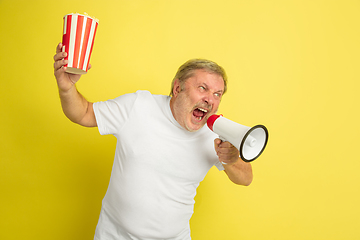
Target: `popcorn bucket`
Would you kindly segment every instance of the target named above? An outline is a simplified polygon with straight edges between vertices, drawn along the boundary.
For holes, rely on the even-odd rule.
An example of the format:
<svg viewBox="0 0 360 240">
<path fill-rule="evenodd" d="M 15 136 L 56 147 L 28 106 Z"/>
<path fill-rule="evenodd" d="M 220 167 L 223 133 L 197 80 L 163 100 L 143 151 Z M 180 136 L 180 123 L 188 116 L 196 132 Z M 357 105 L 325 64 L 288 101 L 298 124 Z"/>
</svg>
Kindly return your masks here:
<svg viewBox="0 0 360 240">
<path fill-rule="evenodd" d="M 87 73 L 89 62 L 93 47 L 94 41 L 95 36 L 98 24 L 98 20 L 85 15 L 77 14 L 68 14 L 64 16 L 63 35 L 62 43 L 63 45 L 62 51 L 67 53 L 67 57 L 63 59 L 68 60 L 67 68 L 66 72 L 76 74 L 83 74 Z"/>
</svg>

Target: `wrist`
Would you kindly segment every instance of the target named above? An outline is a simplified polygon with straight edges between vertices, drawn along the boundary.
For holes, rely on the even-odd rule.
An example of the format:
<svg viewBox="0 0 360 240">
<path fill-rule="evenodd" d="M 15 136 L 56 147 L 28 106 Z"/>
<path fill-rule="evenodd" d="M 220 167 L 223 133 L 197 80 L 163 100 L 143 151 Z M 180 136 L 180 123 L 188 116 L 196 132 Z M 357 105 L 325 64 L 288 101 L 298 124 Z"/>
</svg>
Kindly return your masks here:
<svg viewBox="0 0 360 240">
<path fill-rule="evenodd" d="M 60 96 L 65 96 L 70 95 L 74 93 L 74 91 L 77 92 L 77 90 L 75 84 L 72 84 L 70 87 L 66 88 L 62 88 L 59 86 L 58 85 L 58 89 Z"/>
</svg>

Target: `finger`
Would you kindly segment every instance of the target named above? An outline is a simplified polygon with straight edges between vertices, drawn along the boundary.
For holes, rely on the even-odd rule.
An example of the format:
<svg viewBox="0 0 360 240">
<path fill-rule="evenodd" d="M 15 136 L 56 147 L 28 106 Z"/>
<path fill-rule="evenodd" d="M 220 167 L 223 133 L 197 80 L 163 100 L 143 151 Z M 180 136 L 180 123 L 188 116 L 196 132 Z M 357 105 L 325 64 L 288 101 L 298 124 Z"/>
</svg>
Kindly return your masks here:
<svg viewBox="0 0 360 240">
<path fill-rule="evenodd" d="M 67 60 L 58 60 L 60 61 L 56 61 L 54 64 L 54 70 L 56 71 L 66 65 L 68 62 Z"/>
<path fill-rule="evenodd" d="M 239 150 L 235 146 L 228 142 L 222 142 L 218 148 L 217 147 L 217 151 L 218 155 L 224 155 L 239 156 Z"/>
<path fill-rule="evenodd" d="M 222 142 L 218 148 L 216 150 L 218 154 L 237 154 L 239 151 L 236 147 L 231 144 L 227 144 L 227 142 Z"/>
<path fill-rule="evenodd" d="M 63 44 L 61 43 L 59 43 L 56 48 L 56 53 L 57 53 L 61 52 Z"/>
<path fill-rule="evenodd" d="M 67 55 L 67 53 L 66 52 L 62 52 L 60 53 L 59 53 L 55 55 L 54 56 L 54 61 L 56 62 L 64 60 L 64 59 Z"/>
<path fill-rule="evenodd" d="M 214 140 L 214 148 L 217 153 L 219 150 L 219 145 L 221 144 L 221 140 L 218 138 Z"/>
<path fill-rule="evenodd" d="M 67 69 L 64 67 L 62 68 L 54 69 L 54 75 L 57 80 L 59 80 L 65 71 Z"/>
<path fill-rule="evenodd" d="M 228 154 L 230 153 L 226 154 L 219 153 L 218 156 L 220 161 L 230 163 L 235 162 L 237 161 L 239 157 L 234 153 Z"/>
<path fill-rule="evenodd" d="M 216 145 L 219 145 L 222 141 L 218 138 L 217 137 L 214 141 L 215 146 Z"/>
<path fill-rule="evenodd" d="M 220 147 L 223 148 L 232 148 L 233 146 L 230 142 L 226 141 L 225 142 L 221 142 Z"/>
</svg>

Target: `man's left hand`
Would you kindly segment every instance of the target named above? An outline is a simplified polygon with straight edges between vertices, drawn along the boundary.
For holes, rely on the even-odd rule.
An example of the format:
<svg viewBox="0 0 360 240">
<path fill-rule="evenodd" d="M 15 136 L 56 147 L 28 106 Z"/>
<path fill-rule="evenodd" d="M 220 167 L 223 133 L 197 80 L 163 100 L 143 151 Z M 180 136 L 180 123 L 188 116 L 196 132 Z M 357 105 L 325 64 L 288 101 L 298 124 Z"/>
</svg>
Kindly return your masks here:
<svg viewBox="0 0 360 240">
<path fill-rule="evenodd" d="M 218 138 L 214 140 L 215 150 L 219 159 L 219 161 L 223 164 L 227 165 L 231 165 L 235 163 L 239 160 L 239 150 L 233 145 L 229 142 L 228 141 L 224 142 Z"/>
</svg>

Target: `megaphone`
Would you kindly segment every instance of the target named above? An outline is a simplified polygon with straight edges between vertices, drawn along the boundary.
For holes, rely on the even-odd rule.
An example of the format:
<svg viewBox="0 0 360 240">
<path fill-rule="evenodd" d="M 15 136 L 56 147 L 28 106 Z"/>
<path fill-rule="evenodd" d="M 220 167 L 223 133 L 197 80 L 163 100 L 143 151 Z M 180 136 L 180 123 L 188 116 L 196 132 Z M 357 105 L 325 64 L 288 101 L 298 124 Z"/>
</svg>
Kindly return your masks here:
<svg viewBox="0 0 360 240">
<path fill-rule="evenodd" d="M 258 125 L 251 127 L 245 126 L 232 121 L 226 118 L 221 115 L 213 115 L 208 118 L 207 123 L 208 127 L 214 132 L 219 135 L 219 138 L 223 141 L 227 141 L 239 149 L 241 159 L 246 162 L 250 162 L 254 160 L 260 156 L 264 150 L 266 146 L 268 139 L 268 131 L 266 127 L 262 125 Z"/>
</svg>

